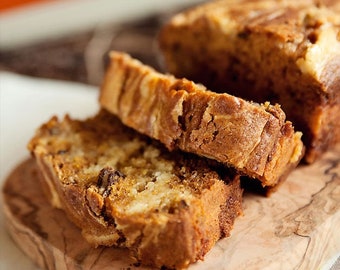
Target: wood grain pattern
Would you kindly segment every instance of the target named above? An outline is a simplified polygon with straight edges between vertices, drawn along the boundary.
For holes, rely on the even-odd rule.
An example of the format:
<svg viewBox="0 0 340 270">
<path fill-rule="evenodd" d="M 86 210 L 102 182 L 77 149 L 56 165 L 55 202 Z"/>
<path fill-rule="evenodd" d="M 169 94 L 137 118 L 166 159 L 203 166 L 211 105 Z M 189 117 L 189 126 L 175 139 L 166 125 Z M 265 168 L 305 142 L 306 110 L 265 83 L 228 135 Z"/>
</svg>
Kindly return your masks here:
<svg viewBox="0 0 340 270">
<path fill-rule="evenodd" d="M 245 192 L 244 199 L 244 216 L 237 219 L 231 237 L 219 241 L 216 245 L 207 255 L 204 261 L 192 265 L 189 269 L 318 269 L 328 260 L 340 251 L 340 144 L 338 147 L 329 152 L 319 161 L 312 165 L 301 165 L 291 174 L 286 182 L 269 198 L 249 192 Z M 147 269 L 136 265 L 127 250 L 115 248 L 93 248 L 82 238 L 79 230 L 71 223 L 67 219 L 61 210 L 53 209 L 48 203 L 43 194 L 37 180 L 37 171 L 34 160 L 30 159 L 18 166 L 8 178 L 3 188 L 4 202 L 4 209 L 8 230 L 13 239 L 24 252 L 43 269 Z"/>
</svg>

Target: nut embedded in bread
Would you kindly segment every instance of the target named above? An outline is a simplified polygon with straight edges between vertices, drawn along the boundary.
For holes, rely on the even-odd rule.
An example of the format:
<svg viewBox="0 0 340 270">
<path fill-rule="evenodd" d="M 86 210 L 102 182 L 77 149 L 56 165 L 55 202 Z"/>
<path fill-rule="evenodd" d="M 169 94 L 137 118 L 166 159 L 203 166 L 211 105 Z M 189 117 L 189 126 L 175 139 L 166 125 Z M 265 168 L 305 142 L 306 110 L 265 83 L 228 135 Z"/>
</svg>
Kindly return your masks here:
<svg viewBox="0 0 340 270">
<path fill-rule="evenodd" d="M 228 93 L 253 101 L 279 103 L 287 115 L 287 119 L 294 123 L 295 128 L 303 132 L 303 141 L 306 146 L 305 162 L 313 162 L 327 150 L 340 141 L 340 0 L 323 1 L 315 0 L 285 1 L 267 0 L 251 1 L 223 0 L 210 2 L 174 16 L 163 28 L 159 36 L 159 42 L 166 68 L 172 74 L 202 83 L 210 89 L 220 92 L 227 90 Z"/>
<path fill-rule="evenodd" d="M 169 149 L 179 149 L 216 160 L 236 169 L 242 174 L 259 179 L 263 186 L 273 187 L 277 185 L 298 163 L 303 153 L 303 146 L 300 132 L 295 132 L 291 122 L 285 121 L 285 115 L 278 105 L 252 103 L 228 94 L 220 94 L 207 90 L 203 85 L 199 85 L 185 79 L 177 79 L 170 75 L 162 74 L 123 53 L 111 52 L 111 63 L 107 71 L 101 88 L 100 103 L 102 107 L 119 117 L 124 124 L 163 143 Z"/>
<path fill-rule="evenodd" d="M 239 176 L 228 170 L 216 162 L 180 152 L 169 152 L 157 143 L 124 126 L 115 116 L 103 110 L 95 116 L 84 121 L 74 120 L 67 116 L 61 122 L 55 117 L 40 127 L 28 145 L 30 150 L 36 159 L 43 176 L 42 181 L 54 206 L 65 210 L 70 219 L 81 228 L 83 236 L 94 245 L 119 246 L 129 248 L 135 258 L 143 264 L 158 267 L 165 266 L 170 268 L 185 267 L 203 257 L 219 239 L 229 235 L 235 219 L 241 212 L 241 200 L 242 192 L 239 181 Z"/>
</svg>

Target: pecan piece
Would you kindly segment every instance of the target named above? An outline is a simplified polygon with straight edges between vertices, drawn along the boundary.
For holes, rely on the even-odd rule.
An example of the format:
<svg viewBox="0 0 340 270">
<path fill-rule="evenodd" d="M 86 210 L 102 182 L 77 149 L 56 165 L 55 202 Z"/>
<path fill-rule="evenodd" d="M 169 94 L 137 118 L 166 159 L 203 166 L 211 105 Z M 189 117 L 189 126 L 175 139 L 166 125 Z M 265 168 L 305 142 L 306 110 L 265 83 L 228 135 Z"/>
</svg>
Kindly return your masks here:
<svg viewBox="0 0 340 270">
<path fill-rule="evenodd" d="M 98 176 L 97 182 L 97 186 L 99 190 L 99 192 L 103 197 L 107 197 L 110 194 L 111 190 L 111 186 L 119 180 L 126 177 L 125 176 L 125 175 L 119 171 L 111 168 L 103 168 L 100 172 Z"/>
<path fill-rule="evenodd" d="M 106 217 L 104 213 L 106 208 L 105 205 L 105 198 L 109 196 L 111 191 L 111 187 L 120 179 L 125 178 L 124 174 L 117 170 L 108 167 L 102 169 L 98 175 L 97 181 L 96 185 L 92 185 L 87 189 L 86 196 L 87 203 L 91 212 L 97 216 L 102 216 Z"/>
</svg>

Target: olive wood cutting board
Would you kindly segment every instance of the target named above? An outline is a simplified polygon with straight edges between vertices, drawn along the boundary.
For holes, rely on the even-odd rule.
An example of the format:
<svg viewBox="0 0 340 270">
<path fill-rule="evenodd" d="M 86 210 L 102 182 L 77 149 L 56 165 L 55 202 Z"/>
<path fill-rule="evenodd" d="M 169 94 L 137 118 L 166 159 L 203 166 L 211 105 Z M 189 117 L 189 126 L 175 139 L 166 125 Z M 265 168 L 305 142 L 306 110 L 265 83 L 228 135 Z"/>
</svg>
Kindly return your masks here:
<svg viewBox="0 0 340 270">
<path fill-rule="evenodd" d="M 219 241 L 215 246 L 206 256 L 204 260 L 190 266 L 189 269 L 302 269 L 319 269 L 340 252 L 340 144 L 338 147 L 326 153 L 322 159 L 311 165 L 301 165 L 290 174 L 288 178 L 275 193 L 268 197 L 248 191 L 244 192 L 244 215 L 237 219 L 230 237 Z M 37 168 L 33 159 L 28 159 L 17 167 L 9 176 L 3 188 L 3 205 L 8 231 L 19 247 L 39 266 L 44 269 L 146 269 L 133 261 L 127 250 L 116 248 L 92 248 L 81 236 L 79 229 L 69 222 L 62 211 L 51 207 L 44 196 L 37 180 L 38 176 Z"/>
</svg>

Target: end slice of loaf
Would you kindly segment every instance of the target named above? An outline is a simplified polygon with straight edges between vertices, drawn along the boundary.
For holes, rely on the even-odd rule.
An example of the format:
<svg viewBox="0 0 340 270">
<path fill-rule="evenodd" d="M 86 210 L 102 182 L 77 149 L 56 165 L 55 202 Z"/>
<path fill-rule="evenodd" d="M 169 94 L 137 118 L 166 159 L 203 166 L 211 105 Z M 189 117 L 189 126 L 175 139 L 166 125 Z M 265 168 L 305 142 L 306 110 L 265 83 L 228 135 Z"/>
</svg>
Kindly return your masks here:
<svg viewBox="0 0 340 270">
<path fill-rule="evenodd" d="M 299 1 L 289 0 L 282 1 L 272 0 L 245 1 L 233 0 L 209 1 L 208 2 L 176 15 L 163 27 L 159 36 L 159 43 L 167 71 L 179 77 L 185 77 L 196 82 L 202 83 L 207 87 L 219 92 L 227 91 L 228 93 L 253 101 L 279 103 L 287 115 L 287 119 L 293 122 L 296 128 L 304 133 L 302 138 L 306 148 L 305 162 L 313 162 L 334 145 L 340 142 L 340 1 L 336 0 L 321 1 L 317 0 L 303 0 Z"/>
<path fill-rule="evenodd" d="M 263 186 L 274 187 L 297 165 L 303 154 L 303 146 L 300 132 L 295 132 L 291 122 L 285 121 L 285 115 L 278 105 L 252 103 L 228 94 L 219 94 L 208 90 L 203 86 L 185 79 L 178 79 L 170 75 L 162 74 L 123 53 L 111 52 L 111 64 L 107 70 L 101 90 L 100 101 L 101 106 L 119 117 L 125 125 L 160 141 L 169 149 L 179 149 L 216 160 L 236 169 L 242 174 L 259 179 Z"/>
<path fill-rule="evenodd" d="M 129 248 L 136 259 L 143 264 L 157 267 L 180 268 L 202 258 L 219 239 L 229 235 L 235 219 L 241 212 L 241 201 L 242 191 L 240 187 L 239 177 L 216 162 L 180 152 L 169 152 L 162 146 L 126 127 L 113 115 L 103 110 L 96 116 L 83 121 L 73 120 L 67 116 L 61 121 L 54 117 L 38 129 L 28 146 L 34 156 L 43 175 L 42 182 L 53 205 L 64 210 L 72 221 L 81 228 L 83 236 L 94 245 L 117 246 Z"/>
</svg>

